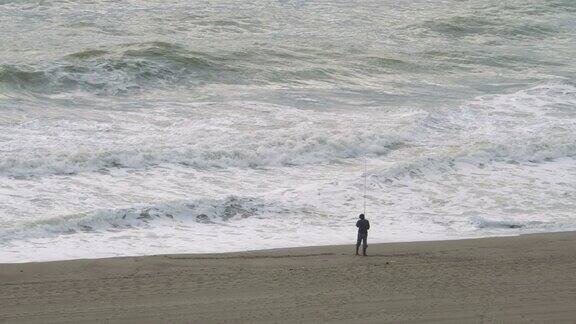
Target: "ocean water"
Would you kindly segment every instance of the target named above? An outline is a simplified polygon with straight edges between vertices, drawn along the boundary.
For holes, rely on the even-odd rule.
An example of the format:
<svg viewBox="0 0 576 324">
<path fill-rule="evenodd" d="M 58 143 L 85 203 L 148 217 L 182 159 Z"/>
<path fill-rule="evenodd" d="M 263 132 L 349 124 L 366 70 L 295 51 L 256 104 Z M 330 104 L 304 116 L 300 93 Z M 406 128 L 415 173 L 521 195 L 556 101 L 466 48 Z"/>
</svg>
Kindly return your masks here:
<svg viewBox="0 0 576 324">
<path fill-rule="evenodd" d="M 0 0 L 0 263 L 170 253 L 206 253 L 355 242 L 355 219 L 363 209 L 364 183 L 366 179 L 366 213 L 371 222 L 370 242 L 434 240 L 576 230 L 576 2 L 572 0 L 443 0 L 313 1 L 297 0 L 215 1 L 94 0 L 64 1 Z"/>
</svg>

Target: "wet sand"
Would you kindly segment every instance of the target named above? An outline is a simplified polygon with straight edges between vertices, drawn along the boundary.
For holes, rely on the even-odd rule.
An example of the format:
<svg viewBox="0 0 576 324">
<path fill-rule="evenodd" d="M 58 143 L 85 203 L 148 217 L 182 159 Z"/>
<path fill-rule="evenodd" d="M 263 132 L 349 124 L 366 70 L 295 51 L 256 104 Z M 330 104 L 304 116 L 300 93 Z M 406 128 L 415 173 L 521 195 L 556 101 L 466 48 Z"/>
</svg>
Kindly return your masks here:
<svg viewBox="0 0 576 324">
<path fill-rule="evenodd" d="M 537 322 L 576 323 L 576 232 L 468 240 L 404 243 L 370 245 L 368 257 L 353 256 L 353 246 L 328 246 L 208 255 L 169 255 L 0 265 L 0 322 L 50 323 L 106 322 L 155 323 L 219 323 L 223 322 L 266 323 L 282 322 L 295 323 L 343 322 L 347 323 L 450 322 L 454 323 Z"/>
</svg>

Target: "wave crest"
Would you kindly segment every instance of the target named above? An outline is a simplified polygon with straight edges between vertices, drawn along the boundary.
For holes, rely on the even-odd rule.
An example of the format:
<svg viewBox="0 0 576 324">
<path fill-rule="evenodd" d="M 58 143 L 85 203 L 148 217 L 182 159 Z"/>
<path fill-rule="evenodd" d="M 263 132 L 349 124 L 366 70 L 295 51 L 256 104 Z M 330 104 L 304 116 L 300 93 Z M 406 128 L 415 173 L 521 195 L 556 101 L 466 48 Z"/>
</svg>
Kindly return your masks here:
<svg viewBox="0 0 576 324">
<path fill-rule="evenodd" d="M 0 83 L 13 90 L 30 92 L 40 94 L 53 94 L 78 91 L 101 95 L 121 95 L 139 91 L 149 88 L 161 88 L 165 86 L 172 86 L 185 82 L 196 82 L 216 77 L 223 68 L 222 63 L 207 54 L 190 51 L 182 47 L 173 44 L 158 42 L 137 44 L 129 44 L 110 49 L 89 49 L 68 55 L 59 61 L 31 66 L 22 66 L 6 65 L 0 66 Z"/>
</svg>

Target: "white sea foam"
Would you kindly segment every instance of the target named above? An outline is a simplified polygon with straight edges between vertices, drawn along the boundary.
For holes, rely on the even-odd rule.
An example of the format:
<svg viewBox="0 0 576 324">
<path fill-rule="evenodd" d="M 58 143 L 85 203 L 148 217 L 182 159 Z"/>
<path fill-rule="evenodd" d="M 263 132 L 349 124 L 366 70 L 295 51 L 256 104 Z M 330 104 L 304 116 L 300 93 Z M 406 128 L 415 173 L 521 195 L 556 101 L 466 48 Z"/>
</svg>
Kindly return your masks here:
<svg viewBox="0 0 576 324">
<path fill-rule="evenodd" d="M 180 115 L 170 121 L 170 113 L 154 112 L 144 116 L 140 114 L 115 114 L 113 123 L 86 121 L 45 122 L 39 121 L 16 126 L 10 125 L 0 127 L 5 139 L 0 148 L 5 153 L 0 162 L 0 175 L 25 177 L 107 170 L 114 168 L 143 168 L 164 164 L 179 164 L 201 169 L 212 168 L 246 167 L 253 168 L 258 167 L 342 162 L 346 159 L 367 155 L 383 155 L 403 144 L 403 129 L 393 124 L 402 122 L 402 116 L 390 122 L 382 120 L 368 127 L 363 127 L 369 122 L 368 117 L 302 111 L 288 107 L 264 107 L 256 103 L 243 103 L 234 107 L 203 107 L 195 109 L 216 109 L 225 111 L 199 113 L 192 121 Z M 382 131 L 381 126 L 391 127 Z"/>
<path fill-rule="evenodd" d="M 547 85 L 500 96 L 477 99 L 455 109 L 445 109 L 437 111 L 378 115 L 373 111 L 364 115 L 354 114 L 323 113 L 278 106 L 263 106 L 257 103 L 240 103 L 234 107 L 203 106 L 194 110 L 199 113 L 192 121 L 172 111 L 158 112 L 145 116 L 135 113 L 110 116 L 115 123 L 87 121 L 43 122 L 37 121 L 16 126 L 8 125 L 0 127 L 5 139 L 1 146 L 4 156 L 0 163 L 0 176 L 37 176 L 107 170 L 111 168 L 143 168 L 164 164 L 182 164 L 197 168 L 258 167 L 342 162 L 347 159 L 365 156 L 380 156 L 408 146 L 436 146 L 436 154 L 419 156 L 413 162 L 409 159 L 390 173 L 412 172 L 436 161 L 445 165 L 460 159 L 472 163 L 487 163 L 492 160 L 529 161 L 559 158 L 576 155 L 576 144 L 573 139 L 576 126 L 570 109 L 555 109 L 555 105 L 576 105 L 575 87 L 563 85 Z M 201 112 L 201 109 L 209 110 L 218 109 L 226 112 Z"/>
</svg>

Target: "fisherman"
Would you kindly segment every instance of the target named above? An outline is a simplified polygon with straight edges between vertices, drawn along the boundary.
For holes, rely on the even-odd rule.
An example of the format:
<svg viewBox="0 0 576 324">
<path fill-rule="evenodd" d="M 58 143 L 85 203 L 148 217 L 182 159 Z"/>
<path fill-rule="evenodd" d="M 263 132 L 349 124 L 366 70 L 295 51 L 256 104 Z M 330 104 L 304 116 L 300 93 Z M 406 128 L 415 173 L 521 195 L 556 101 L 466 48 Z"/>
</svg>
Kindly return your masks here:
<svg viewBox="0 0 576 324">
<path fill-rule="evenodd" d="M 358 251 L 361 244 L 363 245 L 363 255 L 366 256 L 367 245 L 367 241 L 368 231 L 370 227 L 370 222 L 366 219 L 364 214 L 360 214 L 359 219 L 356 224 L 356 227 L 358 227 L 358 233 L 356 247 L 356 255 L 359 255 Z"/>
</svg>

